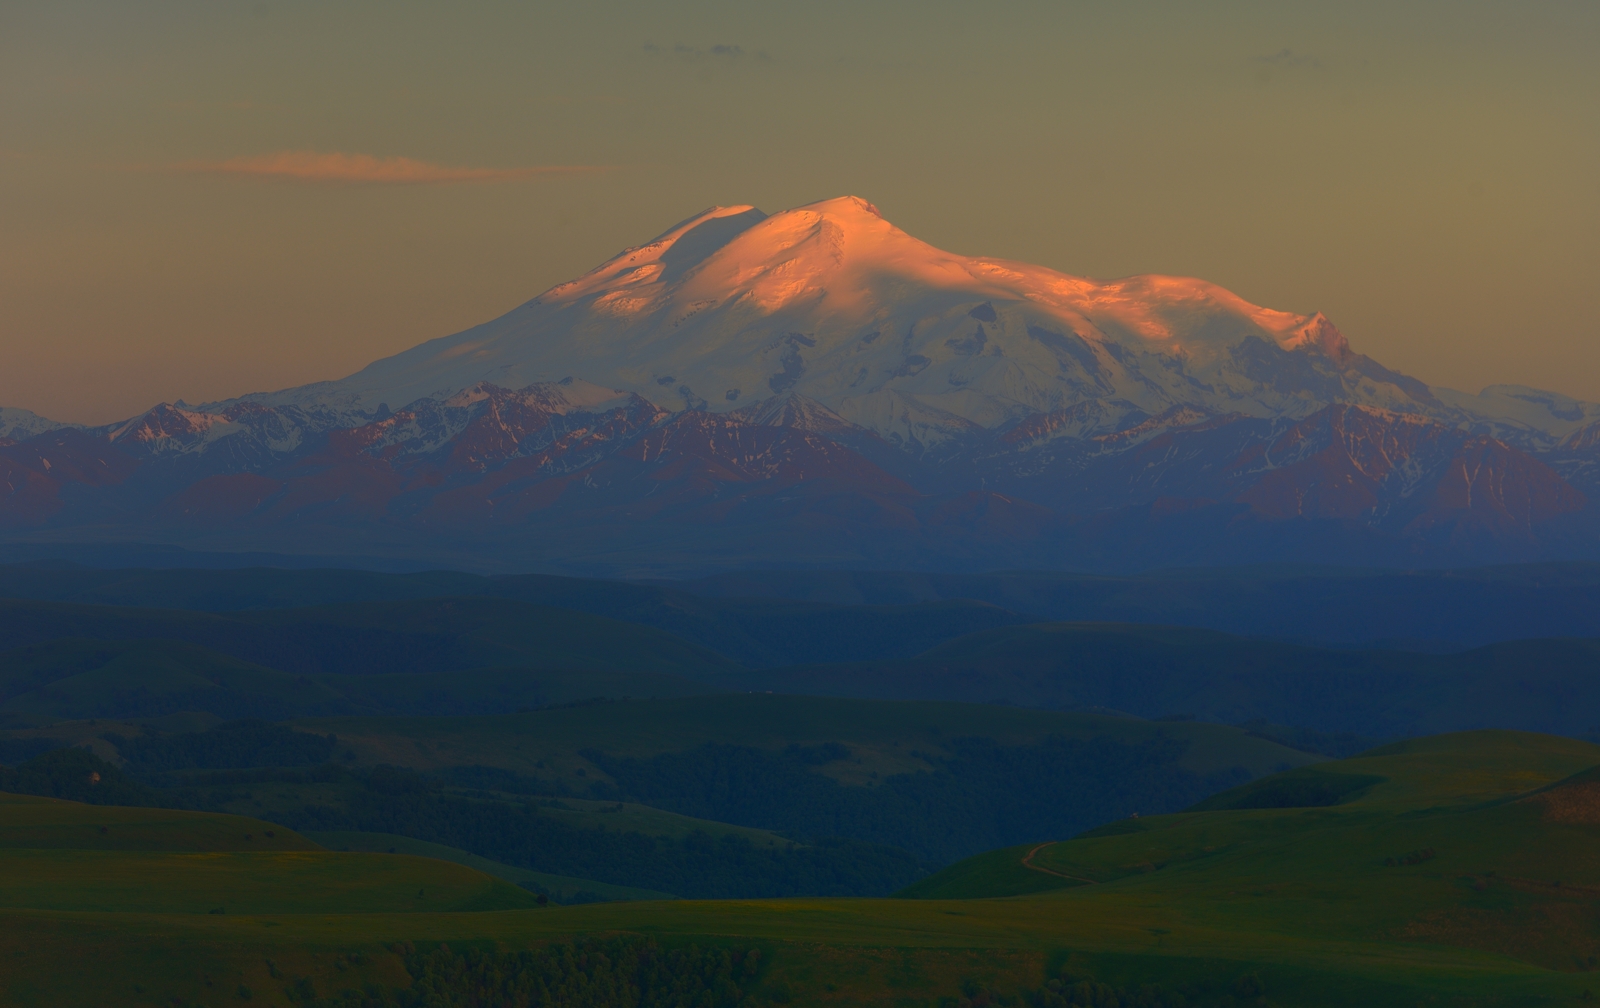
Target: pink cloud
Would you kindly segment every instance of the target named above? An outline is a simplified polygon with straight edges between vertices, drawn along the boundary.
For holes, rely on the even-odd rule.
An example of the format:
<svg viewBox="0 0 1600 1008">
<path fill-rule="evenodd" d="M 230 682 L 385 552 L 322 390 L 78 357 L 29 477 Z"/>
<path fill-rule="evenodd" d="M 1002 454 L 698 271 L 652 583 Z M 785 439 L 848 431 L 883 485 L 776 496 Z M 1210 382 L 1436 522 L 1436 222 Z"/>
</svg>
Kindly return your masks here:
<svg viewBox="0 0 1600 1008">
<path fill-rule="evenodd" d="M 321 153 L 309 151 L 286 151 L 269 154 L 237 157 L 217 162 L 189 162 L 173 166 L 180 171 L 324 182 L 393 184 L 441 184 L 524 180 L 547 175 L 582 174 L 608 170 L 608 166 L 535 166 L 501 169 L 444 166 L 402 157 L 379 158 L 365 154 Z"/>
</svg>

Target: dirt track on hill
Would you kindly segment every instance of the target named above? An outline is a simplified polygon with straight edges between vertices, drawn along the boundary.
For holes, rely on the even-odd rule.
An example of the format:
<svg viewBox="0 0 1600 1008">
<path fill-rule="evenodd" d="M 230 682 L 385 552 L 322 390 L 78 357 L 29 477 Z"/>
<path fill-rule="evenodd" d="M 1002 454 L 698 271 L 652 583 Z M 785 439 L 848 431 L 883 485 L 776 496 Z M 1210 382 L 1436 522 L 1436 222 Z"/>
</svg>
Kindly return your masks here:
<svg viewBox="0 0 1600 1008">
<path fill-rule="evenodd" d="M 1091 880 L 1069 875 L 1033 864 L 1033 858 L 1040 850 L 1053 845 L 1059 841 L 1052 841 L 1037 845 L 1033 848 L 1022 858 L 1021 863 L 1025 868 L 1058 877 L 1091 885 L 1096 883 Z"/>
</svg>

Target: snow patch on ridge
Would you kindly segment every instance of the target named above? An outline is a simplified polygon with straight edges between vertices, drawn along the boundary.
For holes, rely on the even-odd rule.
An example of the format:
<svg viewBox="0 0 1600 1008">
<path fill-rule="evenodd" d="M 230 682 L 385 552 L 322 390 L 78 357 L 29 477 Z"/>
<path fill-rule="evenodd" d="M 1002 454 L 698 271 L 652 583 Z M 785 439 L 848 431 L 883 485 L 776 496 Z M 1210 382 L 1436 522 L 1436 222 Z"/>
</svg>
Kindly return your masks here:
<svg viewBox="0 0 1600 1008">
<path fill-rule="evenodd" d="M 114 443 L 121 441 L 136 443 L 151 454 L 200 452 L 212 442 L 244 431 L 246 427 L 217 414 L 193 411 L 170 404 L 160 404 L 143 414 L 112 429 L 106 439 Z"/>
</svg>

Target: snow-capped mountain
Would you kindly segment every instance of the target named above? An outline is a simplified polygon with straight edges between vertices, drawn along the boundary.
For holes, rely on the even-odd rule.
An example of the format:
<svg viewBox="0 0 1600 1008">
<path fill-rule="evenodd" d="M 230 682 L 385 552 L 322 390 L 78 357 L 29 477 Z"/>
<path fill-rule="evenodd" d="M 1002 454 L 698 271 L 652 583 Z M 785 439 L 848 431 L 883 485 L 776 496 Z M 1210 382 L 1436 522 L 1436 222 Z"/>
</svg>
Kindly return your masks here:
<svg viewBox="0 0 1600 1008">
<path fill-rule="evenodd" d="M 747 205 L 709 209 L 493 321 L 374 363 L 343 380 L 247 398 L 255 402 L 347 415 L 449 396 L 481 381 L 512 389 L 573 376 L 646 396 L 668 408 L 727 412 L 792 390 L 908 449 L 936 445 L 965 430 L 1004 427 L 1029 417 L 1093 403 L 1094 422 L 1074 435 L 1117 430 L 1133 415 L 1153 416 L 1179 404 L 1258 417 L 1303 416 L 1338 401 L 1462 422 L 1492 424 L 1500 437 L 1543 436 L 1552 444 L 1586 422 L 1600 420 L 1600 406 L 1516 386 L 1495 386 L 1476 396 L 1432 388 L 1355 353 L 1329 319 L 1260 308 L 1205 280 L 1146 275 L 1101 283 L 1018 262 L 945 253 L 897 229 L 864 200 L 845 196 L 769 216 Z"/>
<path fill-rule="evenodd" d="M 79 426 L 50 420 L 28 410 L 12 407 L 0 407 L 0 441 L 19 441 L 48 431 Z"/>
<path fill-rule="evenodd" d="M 1600 406 L 1517 386 L 1494 386 L 1475 396 L 1428 386 L 1357 353 L 1327 318 L 1262 309 L 1206 281 L 1154 275 L 1098 282 L 1012 261 L 946 254 L 898 230 L 865 201 L 848 196 L 769 216 L 751 207 L 713 208 L 491 322 L 376 362 L 347 378 L 196 407 L 166 405 L 94 432 L 41 427 L 0 454 L 0 528 L 138 529 L 141 535 L 306 544 L 320 537 L 402 553 L 443 544 L 500 562 L 659 570 L 669 554 L 686 567 L 762 562 L 1105 566 L 1236 556 L 1396 559 L 1572 554 L 1597 547 L 1585 491 L 1600 491 Z"/>
</svg>

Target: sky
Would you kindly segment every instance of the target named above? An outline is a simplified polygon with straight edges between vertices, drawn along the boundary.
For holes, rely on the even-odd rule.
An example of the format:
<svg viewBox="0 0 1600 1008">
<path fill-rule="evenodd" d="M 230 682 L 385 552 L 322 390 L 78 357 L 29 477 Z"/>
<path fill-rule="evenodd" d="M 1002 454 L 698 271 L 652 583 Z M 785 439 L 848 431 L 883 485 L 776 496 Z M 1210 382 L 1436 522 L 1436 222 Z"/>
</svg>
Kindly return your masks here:
<svg viewBox="0 0 1600 1008">
<path fill-rule="evenodd" d="M 1470 390 L 1510 381 L 1600 401 L 1600 5 L 1591 0 L 1316 2 L 718 2 L 454 3 L 0 0 L 0 403 L 79 423 L 111 423 L 163 401 L 201 402 L 343 376 L 378 358 L 492 318 L 713 204 L 753 204 L 771 212 L 846 193 L 865 197 L 907 232 L 955 253 L 1011 258 L 1102 279 L 1151 272 L 1203 277 L 1273 309 L 1326 313 L 1359 351 L 1433 384 Z"/>
</svg>

